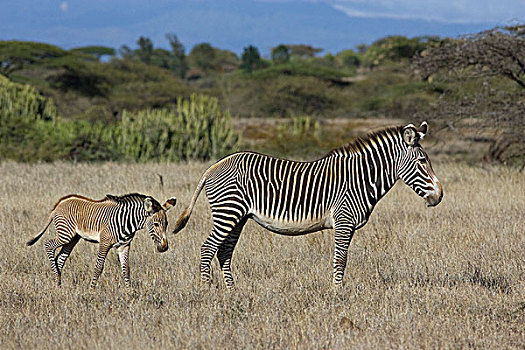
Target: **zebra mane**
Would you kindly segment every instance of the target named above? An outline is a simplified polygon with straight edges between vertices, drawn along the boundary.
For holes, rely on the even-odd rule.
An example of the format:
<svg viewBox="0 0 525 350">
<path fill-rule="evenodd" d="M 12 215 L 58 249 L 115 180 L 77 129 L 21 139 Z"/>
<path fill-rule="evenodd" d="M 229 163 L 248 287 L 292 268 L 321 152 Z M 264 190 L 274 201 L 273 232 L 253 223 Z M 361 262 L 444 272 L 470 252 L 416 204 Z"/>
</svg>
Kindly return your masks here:
<svg viewBox="0 0 525 350">
<path fill-rule="evenodd" d="M 162 209 L 162 207 L 158 201 L 152 197 L 137 193 L 128 193 L 130 194 L 126 194 L 119 196 L 118 196 L 107 194 L 106 197 L 102 200 L 107 200 L 120 204 L 127 203 L 135 200 L 138 199 L 142 201 L 146 199 L 147 197 L 151 198 L 154 212 L 158 211 L 158 210 Z"/>
<path fill-rule="evenodd" d="M 381 137 L 385 137 L 392 140 L 395 136 L 400 135 L 403 128 L 403 126 L 394 126 L 396 127 L 391 127 L 372 132 L 362 137 L 357 137 L 346 145 L 336 148 L 332 149 L 326 156 L 336 155 L 339 156 L 347 156 L 353 154 L 361 153 L 363 150 L 368 149 L 372 145 L 371 141 L 377 141 Z"/>
</svg>

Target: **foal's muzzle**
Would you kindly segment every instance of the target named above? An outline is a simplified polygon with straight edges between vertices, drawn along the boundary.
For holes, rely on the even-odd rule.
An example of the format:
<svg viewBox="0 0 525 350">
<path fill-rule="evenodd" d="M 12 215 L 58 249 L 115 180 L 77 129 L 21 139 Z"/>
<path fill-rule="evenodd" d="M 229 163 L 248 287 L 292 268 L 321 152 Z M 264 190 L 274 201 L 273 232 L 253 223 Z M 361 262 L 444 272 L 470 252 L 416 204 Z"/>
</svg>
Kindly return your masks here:
<svg viewBox="0 0 525 350">
<path fill-rule="evenodd" d="M 157 245 L 157 251 L 161 253 L 167 251 L 169 247 L 167 238 L 164 237 L 161 242 L 161 243 Z"/>
</svg>

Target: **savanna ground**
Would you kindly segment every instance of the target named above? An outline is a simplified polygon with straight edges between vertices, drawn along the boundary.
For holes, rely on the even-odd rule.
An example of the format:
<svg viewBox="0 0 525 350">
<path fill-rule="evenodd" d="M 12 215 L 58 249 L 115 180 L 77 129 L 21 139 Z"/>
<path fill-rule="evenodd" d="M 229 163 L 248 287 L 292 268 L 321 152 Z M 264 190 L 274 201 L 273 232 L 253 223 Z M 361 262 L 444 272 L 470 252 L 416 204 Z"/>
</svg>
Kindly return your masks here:
<svg viewBox="0 0 525 350">
<path fill-rule="evenodd" d="M 251 221 L 245 228 L 234 255 L 233 268 L 238 288 L 230 292 L 225 289 L 215 260 L 211 286 L 199 282 L 199 248 L 211 229 L 210 210 L 202 193 L 187 228 L 177 235 L 170 235 L 170 250 L 159 255 L 146 231 L 139 232 L 133 242 L 130 257 L 133 288 L 124 288 L 116 252 L 111 250 L 97 288 L 88 290 L 95 263 L 97 245 L 82 241 L 77 245 L 63 271 L 62 287 L 57 288 L 42 244 L 52 236 L 49 232 L 33 247 L 24 244 L 41 229 L 51 208 L 58 198 L 70 192 L 101 199 L 106 193 L 142 192 L 152 195 L 160 201 L 175 194 L 179 203 L 168 215 L 171 226 L 189 201 L 200 175 L 210 163 L 168 164 L 23 164 L 3 162 L 0 167 L 0 349 L 29 348 L 216 348 L 525 348 L 525 176 L 516 170 L 494 167 L 482 169 L 445 161 L 434 161 L 434 168 L 444 187 L 444 201 L 436 208 L 426 208 L 422 199 L 400 183 L 379 203 L 368 224 L 356 233 L 350 247 L 344 286 L 336 291 L 331 287 L 333 235 L 328 231 L 292 238 L 269 233 Z M 163 176 L 164 188 L 159 187 L 158 174 Z"/>
</svg>

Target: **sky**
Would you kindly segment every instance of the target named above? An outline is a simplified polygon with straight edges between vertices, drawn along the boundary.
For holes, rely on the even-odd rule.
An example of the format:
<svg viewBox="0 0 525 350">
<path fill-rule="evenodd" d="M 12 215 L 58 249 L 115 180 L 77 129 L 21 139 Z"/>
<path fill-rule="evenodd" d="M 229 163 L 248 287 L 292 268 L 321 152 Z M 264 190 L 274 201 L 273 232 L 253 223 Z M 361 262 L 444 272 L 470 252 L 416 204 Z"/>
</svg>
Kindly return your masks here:
<svg viewBox="0 0 525 350">
<path fill-rule="evenodd" d="M 21 40 L 45 42 L 67 49 L 90 45 L 102 45 L 117 48 L 124 44 L 134 48 L 140 35 L 152 38 L 156 47 L 168 48 L 167 33 L 173 33 L 177 35 L 188 51 L 196 44 L 207 42 L 218 48 L 231 50 L 239 54 L 247 45 L 256 45 L 263 54 L 268 54 L 271 48 L 280 44 L 307 44 L 324 49 L 324 53 L 336 53 L 343 49 L 354 49 L 360 43 L 370 44 L 376 40 L 389 35 L 404 35 L 409 37 L 425 35 L 456 36 L 477 32 L 494 27 L 525 22 L 525 0 L 354 0 L 157 0 L 153 1 L 125 0 L 2 0 L 3 5 L 0 14 L 0 40 Z"/>
</svg>

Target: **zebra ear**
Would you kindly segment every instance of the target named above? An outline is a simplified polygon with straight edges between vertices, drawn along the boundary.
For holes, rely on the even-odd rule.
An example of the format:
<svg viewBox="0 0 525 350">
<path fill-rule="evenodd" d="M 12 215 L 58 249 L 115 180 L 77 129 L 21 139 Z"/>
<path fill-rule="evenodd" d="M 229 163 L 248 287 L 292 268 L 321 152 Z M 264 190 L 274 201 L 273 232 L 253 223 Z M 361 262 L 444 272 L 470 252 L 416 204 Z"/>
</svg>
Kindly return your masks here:
<svg viewBox="0 0 525 350">
<path fill-rule="evenodd" d="M 412 146 L 416 143 L 417 139 L 417 132 L 415 126 L 412 124 L 408 124 L 410 125 L 405 126 L 403 132 L 403 139 L 406 144 L 410 146 Z"/>
<path fill-rule="evenodd" d="M 144 208 L 148 216 L 152 214 L 153 212 L 153 205 L 152 201 L 150 197 L 147 197 L 144 201 Z"/>
<path fill-rule="evenodd" d="M 162 206 L 162 208 L 166 211 L 167 211 L 173 207 L 176 203 L 176 198 L 174 197 L 170 197 Z"/>
<path fill-rule="evenodd" d="M 428 131 L 428 125 L 426 121 L 423 121 L 418 130 L 419 140 L 422 140 L 424 138 Z"/>
</svg>

